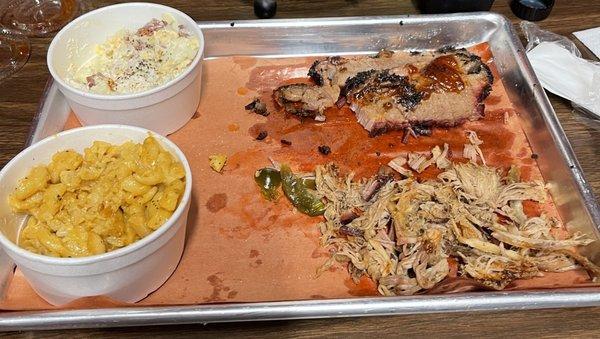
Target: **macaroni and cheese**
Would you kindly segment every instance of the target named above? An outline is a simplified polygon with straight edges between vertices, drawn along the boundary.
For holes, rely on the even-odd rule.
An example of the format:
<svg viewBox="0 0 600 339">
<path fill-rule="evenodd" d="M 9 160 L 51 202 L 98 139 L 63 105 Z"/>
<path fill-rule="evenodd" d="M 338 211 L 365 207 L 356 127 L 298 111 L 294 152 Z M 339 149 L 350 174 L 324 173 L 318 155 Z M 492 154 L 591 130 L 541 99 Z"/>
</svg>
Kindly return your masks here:
<svg viewBox="0 0 600 339">
<path fill-rule="evenodd" d="M 96 141 L 81 154 L 69 149 L 56 153 L 48 165 L 34 167 L 27 176 L 20 181 L 16 189 L 9 197 L 9 204 L 17 213 L 27 213 L 29 217 L 27 224 L 20 232 L 18 245 L 32 252 L 44 255 L 60 257 L 79 257 L 105 253 L 128 245 L 148 235 L 162 225 L 172 214 L 180 202 L 185 186 L 185 171 L 182 165 L 150 135 L 141 143 L 126 142 L 121 145 L 114 145 L 101 141 Z"/>
</svg>

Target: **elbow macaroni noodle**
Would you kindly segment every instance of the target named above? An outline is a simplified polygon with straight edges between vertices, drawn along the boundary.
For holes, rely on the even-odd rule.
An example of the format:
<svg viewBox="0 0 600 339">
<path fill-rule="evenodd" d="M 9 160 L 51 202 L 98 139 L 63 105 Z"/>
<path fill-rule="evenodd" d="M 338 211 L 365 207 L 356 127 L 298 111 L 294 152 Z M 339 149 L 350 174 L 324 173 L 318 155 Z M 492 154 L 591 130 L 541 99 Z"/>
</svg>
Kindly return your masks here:
<svg viewBox="0 0 600 339">
<path fill-rule="evenodd" d="M 29 214 L 29 220 L 19 234 L 18 246 L 38 254 L 59 257 L 79 257 L 105 253 L 128 245 L 146 236 L 161 226 L 172 214 L 180 202 L 185 186 L 185 171 L 182 165 L 150 135 L 141 145 L 129 141 L 119 146 L 97 140 L 81 154 L 71 150 L 55 153 L 50 164 L 33 168 L 9 197 L 9 203 L 15 212 Z"/>
</svg>

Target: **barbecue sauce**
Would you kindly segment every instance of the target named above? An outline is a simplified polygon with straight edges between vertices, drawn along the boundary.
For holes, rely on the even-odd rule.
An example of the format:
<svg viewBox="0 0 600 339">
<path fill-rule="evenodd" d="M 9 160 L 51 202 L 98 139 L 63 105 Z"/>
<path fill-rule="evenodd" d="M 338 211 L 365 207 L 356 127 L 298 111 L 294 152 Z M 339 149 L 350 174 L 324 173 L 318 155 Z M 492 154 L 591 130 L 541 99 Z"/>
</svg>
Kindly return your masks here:
<svg viewBox="0 0 600 339">
<path fill-rule="evenodd" d="M 458 64 L 454 56 L 450 55 L 444 55 L 435 59 L 425 66 L 418 77 L 418 82 L 417 89 L 424 94 L 423 98 L 425 99 L 429 98 L 430 94 L 434 92 L 453 92 L 457 93 L 463 90 L 465 87 Z"/>
</svg>

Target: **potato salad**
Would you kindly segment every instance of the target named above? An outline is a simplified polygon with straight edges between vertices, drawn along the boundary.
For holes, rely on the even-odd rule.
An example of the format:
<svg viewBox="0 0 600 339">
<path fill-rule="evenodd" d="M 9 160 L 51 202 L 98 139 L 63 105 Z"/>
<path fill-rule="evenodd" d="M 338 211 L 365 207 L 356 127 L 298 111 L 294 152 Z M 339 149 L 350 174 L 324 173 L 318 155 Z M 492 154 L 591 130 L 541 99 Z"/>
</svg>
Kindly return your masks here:
<svg viewBox="0 0 600 339">
<path fill-rule="evenodd" d="M 139 93 L 157 87 L 177 77 L 187 68 L 197 55 L 199 48 L 199 40 L 187 31 L 183 25 L 179 25 L 171 15 L 166 14 L 160 19 L 153 19 L 144 26 L 135 31 L 122 29 L 103 43 L 95 47 L 94 56 L 79 68 L 73 67 L 67 80 L 72 85 L 78 88 L 92 93 L 113 95 Z"/>
</svg>

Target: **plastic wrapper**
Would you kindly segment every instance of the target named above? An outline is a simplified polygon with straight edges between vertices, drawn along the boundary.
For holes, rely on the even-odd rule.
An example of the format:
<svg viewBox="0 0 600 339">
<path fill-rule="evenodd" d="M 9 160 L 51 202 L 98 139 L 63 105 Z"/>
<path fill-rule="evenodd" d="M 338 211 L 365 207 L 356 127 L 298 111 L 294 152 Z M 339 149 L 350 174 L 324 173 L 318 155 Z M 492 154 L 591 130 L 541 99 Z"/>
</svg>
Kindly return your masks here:
<svg viewBox="0 0 600 339">
<path fill-rule="evenodd" d="M 600 120 L 600 63 L 590 61 L 582 58 L 581 53 L 573 42 L 567 38 L 548 31 L 542 30 L 536 25 L 530 22 L 522 22 L 520 26 L 528 42 L 526 47 L 527 55 L 533 68 L 543 87 L 550 92 L 567 99 L 571 102 L 573 108 L 596 120 Z"/>
</svg>

